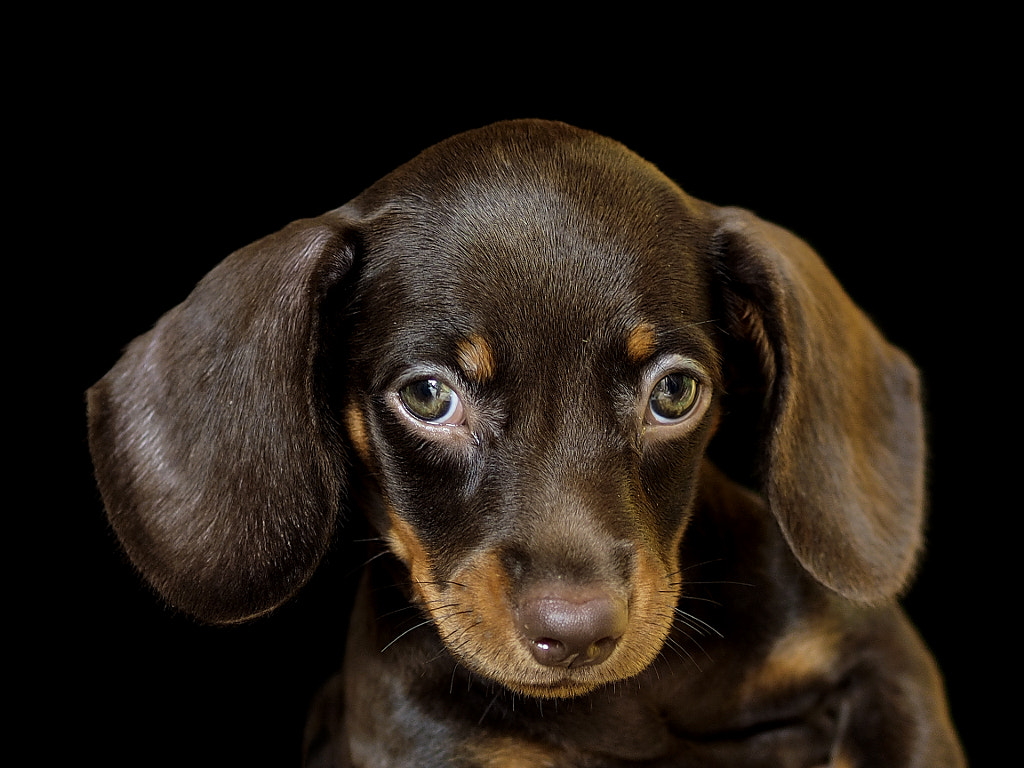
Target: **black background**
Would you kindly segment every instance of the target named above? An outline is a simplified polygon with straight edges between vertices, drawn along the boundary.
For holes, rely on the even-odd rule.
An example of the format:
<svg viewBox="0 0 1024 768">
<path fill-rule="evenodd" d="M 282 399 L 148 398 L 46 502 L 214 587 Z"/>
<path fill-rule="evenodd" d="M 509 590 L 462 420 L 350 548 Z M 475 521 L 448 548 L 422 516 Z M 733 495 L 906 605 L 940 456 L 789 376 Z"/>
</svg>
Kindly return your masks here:
<svg viewBox="0 0 1024 768">
<path fill-rule="evenodd" d="M 26 165 L 10 227 L 19 233 L 9 304 L 20 362 L 11 369 L 14 420 L 28 428 L 13 461 L 15 489 L 30 481 L 30 533 L 10 540 L 14 626 L 21 644 L 9 663 L 30 682 L 20 701 L 29 740 L 52 763 L 65 752 L 115 765 L 296 765 L 306 700 L 319 681 L 339 664 L 342 639 L 334 589 L 346 576 L 343 564 L 332 563 L 297 600 L 272 617 L 242 627 L 205 628 L 161 605 L 126 564 L 105 522 L 85 447 L 84 391 L 116 361 L 121 347 L 187 294 L 196 281 L 229 252 L 300 217 L 335 208 L 423 148 L 453 133 L 504 118 L 545 116 L 609 134 L 647 157 L 699 199 L 744 206 L 800 234 L 819 251 L 857 302 L 921 365 L 927 383 L 931 450 L 929 549 L 906 605 L 945 670 L 954 714 L 970 753 L 997 742 L 1002 728 L 988 685 L 1006 689 L 1020 681 L 1014 664 L 996 646 L 1013 612 L 999 532 L 1020 508 L 1006 493 L 1007 445 L 1019 455 L 1010 373 L 1014 355 L 1002 314 L 1016 308 L 994 291 L 1011 286 L 1019 249 L 1002 241 L 1017 180 L 1000 142 L 1004 101 L 999 46 L 963 49 L 999 28 L 996 20 L 966 30 L 953 23 L 923 28 L 918 20 L 862 20 L 858 26 L 813 20 L 805 32 L 783 39 L 761 30 L 741 41 L 728 19 L 685 27 L 650 18 L 633 27 L 613 20 L 596 31 L 561 29 L 433 33 L 400 42 L 387 27 L 313 19 L 250 30 L 229 23 L 204 36 L 205 20 L 132 20 L 129 34 L 81 38 L 69 49 L 47 48 L 63 62 L 61 77 L 23 87 L 15 153 Z"/>
</svg>

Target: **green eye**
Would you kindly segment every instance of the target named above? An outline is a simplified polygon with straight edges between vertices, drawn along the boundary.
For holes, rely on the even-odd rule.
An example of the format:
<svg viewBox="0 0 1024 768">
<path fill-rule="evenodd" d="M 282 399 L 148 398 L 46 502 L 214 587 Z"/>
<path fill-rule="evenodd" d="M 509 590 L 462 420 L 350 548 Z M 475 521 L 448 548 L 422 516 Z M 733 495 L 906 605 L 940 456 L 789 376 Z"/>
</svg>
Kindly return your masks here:
<svg viewBox="0 0 1024 768">
<path fill-rule="evenodd" d="M 399 392 L 399 396 L 406 410 L 416 419 L 432 424 L 445 424 L 450 425 L 462 423 L 462 406 L 459 397 L 451 387 L 436 379 L 429 378 L 415 381 L 403 387 Z"/>
<path fill-rule="evenodd" d="M 681 420 L 692 410 L 698 401 L 700 383 L 692 377 L 683 373 L 674 373 L 661 378 L 655 385 L 650 396 L 648 406 L 648 412 L 653 422 L 661 424 L 668 424 Z"/>
</svg>

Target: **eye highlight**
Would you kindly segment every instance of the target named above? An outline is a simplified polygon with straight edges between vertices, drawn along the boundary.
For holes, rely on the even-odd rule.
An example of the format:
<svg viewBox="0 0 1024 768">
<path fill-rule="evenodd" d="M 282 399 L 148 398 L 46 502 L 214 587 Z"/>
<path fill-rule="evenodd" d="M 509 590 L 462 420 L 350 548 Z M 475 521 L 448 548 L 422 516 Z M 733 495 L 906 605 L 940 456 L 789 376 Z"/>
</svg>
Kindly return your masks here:
<svg viewBox="0 0 1024 768">
<path fill-rule="evenodd" d="M 682 372 L 677 372 L 666 375 L 657 381 L 651 391 L 647 405 L 646 422 L 656 425 L 668 425 L 682 421 L 693 411 L 700 399 L 700 383 L 694 377 Z"/>
<path fill-rule="evenodd" d="M 417 420 L 430 424 L 441 425 L 458 425 L 464 422 L 464 413 L 461 400 L 455 391 L 441 380 L 433 378 L 425 378 L 410 383 L 402 387 L 398 393 L 402 404 L 406 411 Z"/>
</svg>

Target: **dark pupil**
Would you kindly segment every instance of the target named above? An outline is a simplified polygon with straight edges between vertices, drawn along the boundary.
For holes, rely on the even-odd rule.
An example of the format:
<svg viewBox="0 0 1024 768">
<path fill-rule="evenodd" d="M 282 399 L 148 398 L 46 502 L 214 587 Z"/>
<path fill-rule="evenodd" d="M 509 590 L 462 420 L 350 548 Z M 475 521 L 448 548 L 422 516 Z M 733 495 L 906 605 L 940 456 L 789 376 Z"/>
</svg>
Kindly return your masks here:
<svg viewBox="0 0 1024 768">
<path fill-rule="evenodd" d="M 425 379 L 410 384 L 403 388 L 400 394 L 404 403 L 414 415 L 423 420 L 435 420 L 443 416 L 449 410 L 451 398 L 450 389 L 438 380 L 430 379 Z"/>
<path fill-rule="evenodd" d="M 661 379 L 656 385 L 652 393 L 650 403 L 653 412 L 665 419 L 678 419 L 685 415 L 692 407 L 696 399 L 697 389 L 697 381 L 691 377 L 681 374 L 671 374 Z"/>
</svg>

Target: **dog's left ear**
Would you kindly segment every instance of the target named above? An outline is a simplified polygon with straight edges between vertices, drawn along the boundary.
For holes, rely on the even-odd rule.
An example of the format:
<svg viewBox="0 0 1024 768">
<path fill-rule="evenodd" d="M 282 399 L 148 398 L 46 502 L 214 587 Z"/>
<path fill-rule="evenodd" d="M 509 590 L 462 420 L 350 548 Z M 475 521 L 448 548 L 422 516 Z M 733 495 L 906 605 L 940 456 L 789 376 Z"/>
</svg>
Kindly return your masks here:
<svg viewBox="0 0 1024 768">
<path fill-rule="evenodd" d="M 732 332 L 754 341 L 768 386 L 759 453 L 762 491 L 798 561 L 820 582 L 850 599 L 872 602 L 894 597 L 905 585 L 913 570 L 922 539 L 925 453 L 923 419 L 917 370 L 904 353 L 889 344 L 840 286 L 816 253 L 799 238 L 740 209 L 724 208 L 711 214 L 718 220 L 718 255 Z"/>
<path fill-rule="evenodd" d="M 319 360 L 323 356 L 322 307 L 332 287 L 345 277 L 353 260 L 352 225 L 336 213 L 296 223 L 229 256 L 203 279 L 186 300 L 162 317 L 153 330 L 132 342 L 114 368 L 88 392 L 90 448 L 99 485 L 111 523 L 134 564 L 167 601 L 201 619 L 219 623 L 239 621 L 269 611 L 292 595 L 313 574 L 332 537 L 344 491 L 344 450 L 324 406 Z"/>
</svg>

